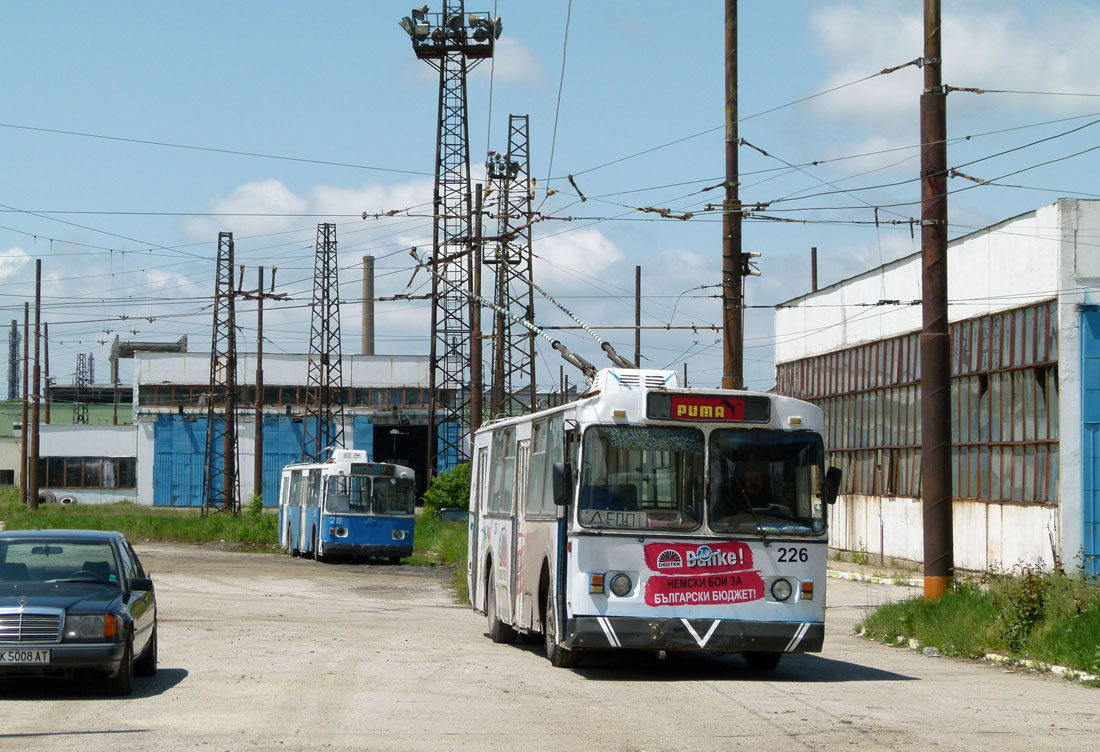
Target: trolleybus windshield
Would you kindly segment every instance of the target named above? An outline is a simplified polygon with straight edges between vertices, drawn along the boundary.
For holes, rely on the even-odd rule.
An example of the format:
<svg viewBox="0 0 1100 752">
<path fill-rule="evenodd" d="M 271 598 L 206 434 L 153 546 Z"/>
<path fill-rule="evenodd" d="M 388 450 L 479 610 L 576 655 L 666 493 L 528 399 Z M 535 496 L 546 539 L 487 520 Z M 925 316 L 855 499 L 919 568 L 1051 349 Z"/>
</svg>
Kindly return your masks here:
<svg viewBox="0 0 1100 752">
<path fill-rule="evenodd" d="M 704 460 L 704 436 L 698 429 L 677 427 L 591 426 L 584 432 L 580 498 L 578 516 L 582 526 L 594 528 L 692 530 L 699 527 L 702 519 Z"/>
<path fill-rule="evenodd" d="M 762 429 L 718 429 L 710 434 L 708 505 L 710 528 L 718 532 L 750 533 L 761 528 L 770 533 L 801 535 L 818 535 L 825 531 L 824 507 L 819 495 L 823 457 L 822 440 L 817 434 L 795 433 Z"/>
<path fill-rule="evenodd" d="M 332 513 L 361 514 L 410 514 L 414 513 L 415 485 L 413 479 L 388 477 L 372 477 L 360 475 L 329 476 L 326 499 L 326 511 Z"/>
</svg>

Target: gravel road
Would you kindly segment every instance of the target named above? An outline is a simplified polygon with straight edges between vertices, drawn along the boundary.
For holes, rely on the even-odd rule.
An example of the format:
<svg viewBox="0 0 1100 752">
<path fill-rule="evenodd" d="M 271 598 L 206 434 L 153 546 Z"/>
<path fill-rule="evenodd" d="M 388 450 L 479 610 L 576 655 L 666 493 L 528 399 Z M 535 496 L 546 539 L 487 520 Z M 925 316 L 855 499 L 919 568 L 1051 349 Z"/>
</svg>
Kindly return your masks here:
<svg viewBox="0 0 1100 752">
<path fill-rule="evenodd" d="M 132 698 L 110 698 L 92 681 L 0 681 L 0 750 L 269 750 L 608 749 L 631 750 L 713 749 L 1016 750 L 1061 750 L 1094 746 L 1100 727 L 1100 691 L 1045 676 L 885 647 L 850 634 L 863 609 L 908 594 L 904 588 L 829 580 L 828 634 L 823 654 L 785 657 L 775 673 L 750 673 L 739 658 L 705 654 L 673 655 L 663 662 L 650 655 L 615 654 L 586 656 L 577 670 L 552 669 L 538 645 L 494 645 L 487 637 L 484 617 L 452 602 L 445 570 L 405 566 L 330 565 L 275 555 L 233 553 L 208 547 L 150 544 L 135 546 L 156 583 L 160 610 L 160 671 L 151 679 L 137 678 Z"/>
</svg>

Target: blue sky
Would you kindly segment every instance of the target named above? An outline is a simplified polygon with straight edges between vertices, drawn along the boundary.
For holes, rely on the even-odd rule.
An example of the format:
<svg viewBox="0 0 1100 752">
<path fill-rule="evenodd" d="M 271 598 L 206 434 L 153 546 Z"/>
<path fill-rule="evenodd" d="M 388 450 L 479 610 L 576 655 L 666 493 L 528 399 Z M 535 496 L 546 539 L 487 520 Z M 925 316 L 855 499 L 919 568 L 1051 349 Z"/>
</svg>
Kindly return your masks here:
<svg viewBox="0 0 1100 752">
<path fill-rule="evenodd" d="M 408 247 L 430 245 L 430 221 L 407 217 L 364 221 L 356 216 L 420 206 L 431 197 L 438 76 L 415 56 L 398 22 L 408 4 L 372 2 L 192 2 L 184 4 L 9 3 L 4 6 L 0 135 L 0 307 L 21 322 L 23 301 L 33 294 L 33 259 L 42 258 L 53 376 L 70 383 L 78 352 L 93 352 L 103 381 L 112 337 L 170 341 L 188 333 L 194 351 L 207 346 L 217 232 L 232 231 L 251 287 L 257 265 L 278 266 L 277 283 L 296 303 L 265 312 L 267 351 L 303 352 L 308 344 L 313 242 L 318 221 L 338 222 L 345 354 L 359 350 L 360 256 L 377 256 L 379 296 L 404 292 L 413 267 Z M 470 144 L 475 178 L 487 148 L 505 149 L 508 113 L 530 115 L 531 165 L 543 214 L 574 221 L 544 221 L 535 228 L 536 281 L 592 325 L 632 324 L 634 264 L 643 266 L 643 324 L 720 324 L 715 287 L 720 278 L 721 224 L 704 206 L 721 201 L 721 190 L 701 191 L 723 180 L 723 3 L 486 0 L 465 10 L 501 15 L 504 29 L 494 63 L 484 62 L 470 75 Z M 806 200 L 771 203 L 767 215 L 800 222 L 746 221 L 744 250 L 760 251 L 762 276 L 749 281 L 746 339 L 746 386 L 766 389 L 773 383 L 770 306 L 809 291 L 809 247 L 818 246 L 823 286 L 920 248 L 906 225 L 873 225 L 875 205 L 882 220 L 919 216 L 917 105 L 923 74 L 915 67 L 853 83 L 921 56 L 920 0 L 781 1 L 740 3 L 740 135 L 758 149 L 741 148 L 742 200 L 758 203 L 828 192 Z M 1100 4 L 974 0 L 945 4 L 944 79 L 949 86 L 1100 95 Z M 952 93 L 949 105 L 949 165 L 986 180 L 1092 148 L 1100 141 L 1100 96 Z M 1013 187 L 982 186 L 951 196 L 952 238 L 1065 196 L 1097 194 L 1098 150 L 1005 178 Z M 644 366 L 687 368 L 694 386 L 718 384 L 722 357 L 715 332 L 644 332 Z M 426 303 L 380 303 L 377 309 L 379 353 L 428 352 Z M 73 132 L 313 160 L 304 162 L 77 136 Z M 579 333 L 561 332 L 561 340 L 599 365 L 605 362 L 594 343 Z M 539 384 L 556 383 L 560 360 L 544 350 L 539 362 Z M 254 349 L 254 314 L 241 304 L 241 348 Z M 635 206 L 696 212 L 690 221 L 661 220 Z M 569 323 L 545 301 L 537 300 L 536 319 L 547 324 Z M 624 355 L 633 353 L 633 335 L 617 330 L 606 336 Z M 564 178 L 570 173 L 589 201 L 581 202 Z M 952 191 L 974 185 L 956 177 Z"/>
</svg>

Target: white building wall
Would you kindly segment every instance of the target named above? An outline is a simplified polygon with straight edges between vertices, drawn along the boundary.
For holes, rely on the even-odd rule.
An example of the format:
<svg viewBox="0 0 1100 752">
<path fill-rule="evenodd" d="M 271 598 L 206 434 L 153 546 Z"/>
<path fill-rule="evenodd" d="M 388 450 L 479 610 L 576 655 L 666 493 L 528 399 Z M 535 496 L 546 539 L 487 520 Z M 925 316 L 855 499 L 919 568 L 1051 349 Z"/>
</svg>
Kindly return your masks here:
<svg viewBox="0 0 1100 752">
<path fill-rule="evenodd" d="M 1009 569 L 1021 563 L 1053 564 L 1055 551 L 1068 568 L 1074 567 L 1082 545 L 1081 470 L 1081 361 L 1078 304 L 1099 302 L 1100 264 L 1100 201 L 1064 199 L 950 242 L 948 254 L 949 321 L 958 321 L 1056 298 L 1058 304 L 1060 433 L 1059 437 L 1059 506 L 956 501 L 953 505 L 956 567 L 972 570 Z M 775 313 L 776 365 L 920 330 L 921 306 L 865 306 L 880 300 L 920 301 L 921 295 L 921 254 L 915 254 L 791 301 Z M 923 560 L 922 525 L 919 499 L 854 495 L 842 498 L 833 509 L 830 544 L 837 548 L 914 561 Z"/>
<path fill-rule="evenodd" d="M 344 385 L 352 387 L 429 387 L 428 357 L 415 355 L 345 355 L 342 360 Z M 135 355 L 134 372 L 135 386 L 154 384 L 201 384 L 210 382 L 210 353 L 164 353 L 140 352 Z M 308 376 L 308 354 L 265 354 L 263 360 L 264 386 L 306 385 Z M 243 353 L 238 356 L 237 381 L 239 385 L 255 384 L 255 353 Z"/>
<path fill-rule="evenodd" d="M 133 426 L 75 425 L 40 425 L 40 457 L 137 457 L 137 447 Z M 138 501 L 139 493 L 134 489 L 55 489 L 48 485 L 45 478 L 40 478 L 41 490 L 53 493 L 59 500 L 63 497 L 70 497 L 81 503 L 111 503 L 119 501 Z M 140 460 L 138 466 L 140 476 Z"/>
</svg>

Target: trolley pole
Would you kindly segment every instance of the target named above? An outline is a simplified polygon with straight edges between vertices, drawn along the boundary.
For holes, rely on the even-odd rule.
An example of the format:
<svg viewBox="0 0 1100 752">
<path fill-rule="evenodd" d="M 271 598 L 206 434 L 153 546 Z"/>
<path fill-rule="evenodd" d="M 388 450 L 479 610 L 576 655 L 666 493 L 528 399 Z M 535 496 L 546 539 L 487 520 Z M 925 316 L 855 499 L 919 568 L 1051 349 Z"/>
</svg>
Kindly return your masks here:
<svg viewBox="0 0 1100 752">
<path fill-rule="evenodd" d="M 723 366 L 722 389 L 743 389 L 743 286 L 745 263 L 742 254 L 741 210 L 738 192 L 739 170 L 738 162 L 737 41 L 737 0 L 725 0 L 725 116 L 726 128 L 725 151 L 725 198 L 723 204 L 723 242 L 722 293 L 723 315 Z"/>
<path fill-rule="evenodd" d="M 936 600 L 952 588 L 954 575 L 950 429 L 951 423 L 950 366 L 950 345 L 947 307 L 948 295 L 946 167 L 946 97 L 941 78 L 941 0 L 924 0 L 924 88 L 920 101 L 921 133 L 922 285 L 921 382 L 922 404 L 921 451 L 922 499 L 924 554 L 924 596 L 927 601 Z"/>
</svg>

